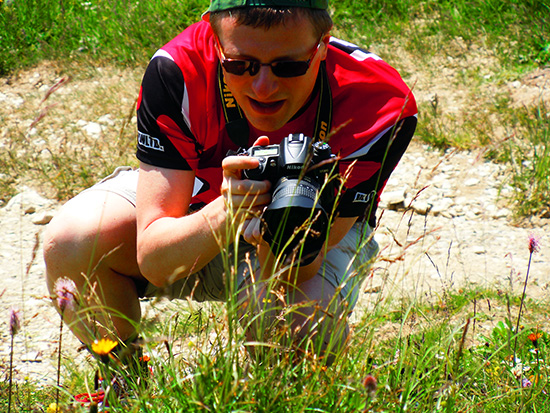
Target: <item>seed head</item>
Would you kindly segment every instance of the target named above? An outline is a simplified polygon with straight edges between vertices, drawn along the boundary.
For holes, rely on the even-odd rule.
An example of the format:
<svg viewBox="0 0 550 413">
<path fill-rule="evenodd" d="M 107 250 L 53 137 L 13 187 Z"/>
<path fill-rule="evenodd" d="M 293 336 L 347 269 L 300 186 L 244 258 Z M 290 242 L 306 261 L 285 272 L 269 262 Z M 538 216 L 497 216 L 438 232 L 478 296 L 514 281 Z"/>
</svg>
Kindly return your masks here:
<svg viewBox="0 0 550 413">
<path fill-rule="evenodd" d="M 536 253 L 540 250 L 540 238 L 530 233 L 528 241 L 529 245 L 528 244 L 529 251 L 531 254 Z"/>
<path fill-rule="evenodd" d="M 16 308 L 12 307 L 10 310 L 10 322 L 9 320 L 10 332 L 11 336 L 14 336 L 19 332 L 21 325 L 20 317 L 21 318 L 20 312 L 21 311 Z"/>
<path fill-rule="evenodd" d="M 54 287 L 57 299 L 57 305 L 63 313 L 68 307 L 70 310 L 74 309 L 75 301 L 77 290 L 76 286 L 73 280 L 64 277 L 56 280 Z"/>
<path fill-rule="evenodd" d="M 375 395 L 377 388 L 377 381 L 375 377 L 370 374 L 368 374 L 363 380 L 363 385 L 365 389 L 368 393 L 371 398 Z"/>
</svg>

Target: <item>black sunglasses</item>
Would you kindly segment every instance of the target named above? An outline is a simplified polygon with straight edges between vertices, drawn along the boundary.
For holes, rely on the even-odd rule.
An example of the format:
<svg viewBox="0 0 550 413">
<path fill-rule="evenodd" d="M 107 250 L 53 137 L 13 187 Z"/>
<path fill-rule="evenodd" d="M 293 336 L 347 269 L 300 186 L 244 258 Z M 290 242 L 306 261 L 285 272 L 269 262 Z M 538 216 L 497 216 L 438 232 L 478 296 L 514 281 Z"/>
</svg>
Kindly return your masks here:
<svg viewBox="0 0 550 413">
<path fill-rule="evenodd" d="M 320 39 L 318 43 L 309 59 L 305 61 L 297 61 L 293 60 L 283 61 L 277 61 L 270 63 L 262 63 L 257 60 L 250 60 L 226 58 L 223 52 L 219 39 L 217 39 L 218 47 L 221 57 L 221 64 L 226 72 L 234 75 L 241 76 L 248 72 L 250 76 L 255 76 L 259 71 L 262 66 L 269 66 L 275 76 L 285 78 L 296 77 L 304 75 L 308 70 L 312 61 L 320 47 L 321 43 Z"/>
</svg>

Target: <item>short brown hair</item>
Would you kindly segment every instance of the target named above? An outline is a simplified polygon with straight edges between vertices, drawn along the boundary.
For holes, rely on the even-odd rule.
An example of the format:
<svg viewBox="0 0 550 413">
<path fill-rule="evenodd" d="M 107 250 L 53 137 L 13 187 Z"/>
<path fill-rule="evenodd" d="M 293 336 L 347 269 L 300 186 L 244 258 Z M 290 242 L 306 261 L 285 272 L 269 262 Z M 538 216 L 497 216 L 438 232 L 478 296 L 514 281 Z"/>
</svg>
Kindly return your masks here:
<svg viewBox="0 0 550 413">
<path fill-rule="evenodd" d="M 249 26 L 256 28 L 262 27 L 266 29 L 283 24 L 288 21 L 302 16 L 310 20 L 314 28 L 316 36 L 319 37 L 329 32 L 333 25 L 332 20 L 327 10 L 305 8 L 301 7 L 282 8 L 260 7 L 250 7 L 248 8 L 237 8 L 229 10 L 211 13 L 209 17 L 212 28 L 215 34 L 219 37 L 220 29 L 220 22 L 222 18 L 230 16 L 236 19 L 237 24 Z"/>
</svg>

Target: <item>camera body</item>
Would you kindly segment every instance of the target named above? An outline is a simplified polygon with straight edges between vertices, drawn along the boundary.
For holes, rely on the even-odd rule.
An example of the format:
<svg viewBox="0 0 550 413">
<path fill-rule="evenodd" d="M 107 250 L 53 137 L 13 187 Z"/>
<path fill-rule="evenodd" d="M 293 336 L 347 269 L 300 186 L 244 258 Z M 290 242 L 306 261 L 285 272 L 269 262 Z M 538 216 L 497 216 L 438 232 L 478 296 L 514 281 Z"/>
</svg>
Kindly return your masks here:
<svg viewBox="0 0 550 413">
<path fill-rule="evenodd" d="M 248 149 L 247 154 L 258 159 L 259 163 L 258 168 L 245 170 L 243 172 L 245 178 L 256 180 L 269 180 L 274 186 L 280 178 L 285 177 L 289 178 L 303 175 L 304 167 L 308 168 L 335 157 L 331 152 L 331 148 L 327 143 L 319 142 L 312 143 L 312 139 L 305 135 L 301 134 L 291 134 L 283 139 L 282 143 L 265 146 L 254 146 Z M 328 161 L 325 166 L 318 167 L 307 173 L 306 175 L 313 179 L 322 183 L 326 174 L 330 172 L 334 165 Z"/>
<path fill-rule="evenodd" d="M 334 179 L 327 179 L 335 170 L 336 157 L 331 153 L 331 147 L 325 142 L 312 142 L 311 138 L 303 134 L 289 134 L 280 144 L 264 146 L 254 146 L 248 149 L 245 154 L 257 158 L 260 165 L 254 169 L 243 170 L 243 176 L 248 179 L 257 180 L 269 180 L 272 185 L 272 202 L 262 213 L 262 234 L 275 256 L 280 255 L 298 257 L 301 266 L 312 262 L 318 254 L 326 238 L 329 223 L 327 211 L 332 211 L 334 200 Z"/>
</svg>

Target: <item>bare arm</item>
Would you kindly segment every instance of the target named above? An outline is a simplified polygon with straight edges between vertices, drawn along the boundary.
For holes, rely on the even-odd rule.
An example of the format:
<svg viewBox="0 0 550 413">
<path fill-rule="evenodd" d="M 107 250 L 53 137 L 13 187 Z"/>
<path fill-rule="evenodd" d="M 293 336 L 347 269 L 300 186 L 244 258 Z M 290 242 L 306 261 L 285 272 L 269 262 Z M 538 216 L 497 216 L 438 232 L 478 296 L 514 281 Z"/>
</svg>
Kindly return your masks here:
<svg viewBox="0 0 550 413">
<path fill-rule="evenodd" d="M 222 195 L 214 200 L 199 211 L 188 215 L 188 208 L 192 195 L 194 180 L 194 171 L 169 170 L 141 163 L 137 194 L 137 255 L 141 273 L 154 285 L 161 286 L 171 283 L 201 269 L 218 254 L 223 246 L 220 242 L 228 244 L 228 218 L 232 215 L 229 209 L 231 204 L 235 210 L 244 211 L 262 207 L 270 201 L 269 184 L 265 182 L 240 180 L 240 169 L 257 167 L 257 160 L 249 157 L 238 157 L 229 163 L 224 161 L 224 178 L 221 190 Z M 231 220 L 231 225 L 240 225 L 239 219 Z"/>
</svg>

